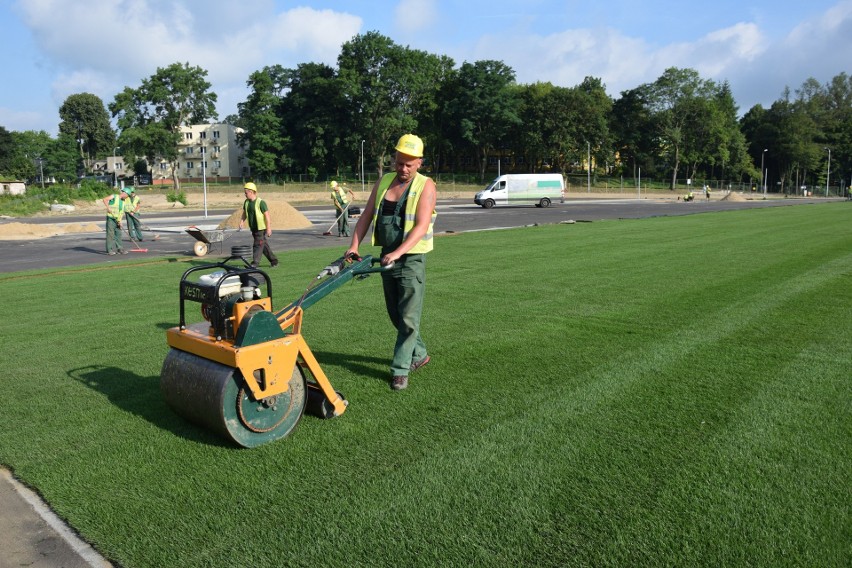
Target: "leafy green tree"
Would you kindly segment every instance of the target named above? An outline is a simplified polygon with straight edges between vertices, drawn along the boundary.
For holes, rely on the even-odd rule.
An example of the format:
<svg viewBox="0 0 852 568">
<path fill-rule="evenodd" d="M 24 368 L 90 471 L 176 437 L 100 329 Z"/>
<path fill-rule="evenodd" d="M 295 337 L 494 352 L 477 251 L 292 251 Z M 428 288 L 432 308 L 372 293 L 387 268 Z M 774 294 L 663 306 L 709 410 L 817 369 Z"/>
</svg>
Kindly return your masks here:
<svg viewBox="0 0 852 568">
<path fill-rule="evenodd" d="M 164 159 L 172 163 L 173 181 L 177 190 L 180 186 L 177 163 L 180 138 L 180 127 L 206 122 L 217 117 L 215 106 L 217 95 L 209 91 L 211 85 L 206 79 L 207 71 L 199 67 L 193 67 L 186 63 L 175 63 L 165 68 L 158 68 L 155 74 L 142 82 L 141 86 L 135 89 L 126 87 L 109 106 L 112 115 L 117 118 L 121 134 L 118 142 L 125 155 L 145 156 L 150 164 L 159 159 Z"/>
<path fill-rule="evenodd" d="M 0 176 L 5 177 L 11 177 L 10 173 L 12 169 L 13 157 L 15 149 L 14 142 L 12 135 L 5 127 L 0 126 Z"/>
<path fill-rule="evenodd" d="M 712 106 L 707 102 L 718 92 L 715 83 L 701 78 L 697 71 L 690 69 L 669 68 L 653 83 L 640 86 L 649 105 L 660 144 L 661 156 L 668 164 L 671 174 L 670 188 L 674 190 L 682 162 L 690 163 L 701 159 L 701 149 L 699 145 L 703 143 L 701 135 L 706 135 L 706 127 L 713 122 Z"/>
<path fill-rule="evenodd" d="M 450 88 L 450 99 L 445 110 L 454 124 L 458 125 L 460 137 L 476 153 L 479 160 L 480 181 L 484 181 L 488 159 L 495 149 L 499 148 L 510 133 L 512 126 L 520 122 L 518 115 L 519 106 L 515 90 L 511 89 L 515 78 L 514 72 L 510 67 L 499 61 L 487 60 L 462 64 Z"/>
<path fill-rule="evenodd" d="M 658 145 L 649 104 L 646 98 L 646 89 L 632 89 L 621 92 L 621 97 L 614 102 L 611 117 L 610 126 L 613 136 L 613 146 L 618 155 L 622 170 L 635 180 L 639 177 L 640 171 L 644 170 L 646 174 L 653 170 L 656 156 L 658 155 Z"/>
<path fill-rule="evenodd" d="M 593 164 L 607 163 L 614 164 L 611 136 L 609 129 L 609 117 L 612 111 L 613 101 L 606 92 L 605 86 L 599 78 L 591 77 L 586 77 L 582 83 L 575 88 L 576 108 L 574 118 L 575 125 L 573 129 L 575 137 L 574 143 L 582 149 L 582 140 L 587 142 L 587 153 L 590 149 L 594 158 Z"/>
<path fill-rule="evenodd" d="M 79 154 L 79 145 L 77 139 L 69 133 L 64 133 L 60 132 L 57 138 L 51 142 L 46 150 L 45 175 L 49 172 L 50 178 L 55 180 L 60 183 L 71 183 L 77 180 L 78 176 L 78 166 L 80 161 Z"/>
<path fill-rule="evenodd" d="M 547 143 L 547 134 L 553 127 L 556 111 L 552 108 L 554 91 L 561 89 L 548 82 L 544 83 L 538 82 L 530 85 L 517 85 L 509 87 L 515 91 L 514 96 L 518 103 L 518 113 L 519 121 L 513 124 L 507 136 L 507 145 L 513 149 L 515 156 L 522 159 L 523 163 L 527 164 L 527 169 L 533 173 L 539 171 L 547 158 L 552 155 L 552 149 Z"/>
<path fill-rule="evenodd" d="M 422 51 L 396 45 L 392 40 L 376 32 L 367 32 L 343 44 L 338 60 L 339 84 L 347 112 L 340 126 L 342 130 L 349 133 L 349 142 L 345 145 L 354 149 L 360 140 L 365 140 L 367 155 L 375 157 L 377 173 L 382 173 L 386 157 L 401 134 L 417 131 L 418 125 L 418 114 L 428 110 L 437 90 L 441 74 L 446 72 L 446 60 Z M 426 153 L 432 152 L 432 145 L 426 143 Z"/>
<path fill-rule="evenodd" d="M 299 172 L 315 175 L 323 175 L 336 171 L 341 160 L 347 157 L 345 153 L 341 154 L 343 146 L 340 142 L 346 137 L 345 116 L 339 81 L 334 70 L 327 65 L 316 63 L 300 64 L 291 74 L 288 84 L 289 91 L 281 103 L 281 117 L 283 130 L 286 134 L 284 141 L 286 155 L 292 159 L 292 166 Z"/>
<path fill-rule="evenodd" d="M 13 151 L 11 155 L 8 174 L 17 179 L 26 180 L 32 183 L 44 174 L 47 179 L 51 174 L 49 165 L 47 163 L 47 157 L 51 147 L 52 140 L 46 131 L 25 131 L 21 132 L 13 131 L 11 133 Z"/>
<path fill-rule="evenodd" d="M 79 155 L 82 162 L 82 170 L 90 171 L 94 159 L 108 156 L 115 146 L 115 133 L 111 127 L 109 115 L 102 100 L 95 95 L 88 93 L 81 93 L 68 96 L 60 108 L 59 113 L 61 121 L 59 125 L 59 134 L 71 136 L 79 147 Z"/>
<path fill-rule="evenodd" d="M 254 178 L 269 179 L 281 170 L 287 160 L 283 153 L 285 142 L 280 108 L 283 94 L 290 80 L 291 71 L 279 65 L 274 65 L 252 73 L 247 83 L 251 91 L 246 101 L 238 104 L 239 120 L 246 133 L 240 137 L 240 144 L 247 148 L 247 156 L 252 167 L 252 174 Z"/>
</svg>

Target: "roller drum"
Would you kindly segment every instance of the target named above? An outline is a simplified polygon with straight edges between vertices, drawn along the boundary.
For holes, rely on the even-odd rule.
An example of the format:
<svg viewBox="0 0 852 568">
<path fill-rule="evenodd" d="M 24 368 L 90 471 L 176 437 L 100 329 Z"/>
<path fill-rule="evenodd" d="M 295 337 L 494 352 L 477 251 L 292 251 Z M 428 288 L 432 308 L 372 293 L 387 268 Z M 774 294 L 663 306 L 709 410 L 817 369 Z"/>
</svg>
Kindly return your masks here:
<svg viewBox="0 0 852 568">
<path fill-rule="evenodd" d="M 243 447 L 254 447 L 286 436 L 296 427 L 304 411 L 307 397 L 305 378 L 300 367 L 295 365 L 286 392 L 268 399 L 254 400 L 246 387 L 239 370 L 218 363 L 177 349 L 172 348 L 164 361 L 161 373 L 161 389 L 168 405 L 179 415 Z"/>
</svg>

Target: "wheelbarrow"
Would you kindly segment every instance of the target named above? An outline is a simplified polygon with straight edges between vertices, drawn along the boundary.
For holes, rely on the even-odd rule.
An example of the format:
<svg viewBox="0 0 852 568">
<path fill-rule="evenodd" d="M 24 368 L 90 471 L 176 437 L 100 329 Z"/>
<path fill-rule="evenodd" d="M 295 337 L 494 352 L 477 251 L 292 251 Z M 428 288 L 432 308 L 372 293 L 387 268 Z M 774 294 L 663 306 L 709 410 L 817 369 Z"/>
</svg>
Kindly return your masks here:
<svg viewBox="0 0 852 568">
<path fill-rule="evenodd" d="M 185 229 L 185 232 L 194 237 L 197 241 L 193 247 L 195 255 L 201 257 L 206 255 L 210 249 L 211 244 L 220 244 L 220 253 L 223 253 L 224 245 L 224 241 L 231 237 L 235 230 L 218 229 L 212 230 L 202 230 L 195 226 L 191 226 Z"/>
</svg>

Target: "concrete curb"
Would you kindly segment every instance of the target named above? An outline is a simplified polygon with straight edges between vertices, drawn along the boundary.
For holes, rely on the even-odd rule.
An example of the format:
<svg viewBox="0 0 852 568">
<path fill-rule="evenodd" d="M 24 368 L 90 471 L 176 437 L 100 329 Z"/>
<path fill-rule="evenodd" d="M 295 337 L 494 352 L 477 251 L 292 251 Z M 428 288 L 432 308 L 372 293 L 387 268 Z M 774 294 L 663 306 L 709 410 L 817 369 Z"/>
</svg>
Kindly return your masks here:
<svg viewBox="0 0 852 568">
<path fill-rule="evenodd" d="M 66 568 L 112 568 L 112 564 L 107 561 L 88 544 L 78 537 L 44 502 L 37 494 L 15 479 L 7 469 L 0 467 L 0 542 L 0 549 L 3 553 L 0 557 L 0 567 L 25 566 L 39 568 L 51 568 L 59 566 Z"/>
</svg>

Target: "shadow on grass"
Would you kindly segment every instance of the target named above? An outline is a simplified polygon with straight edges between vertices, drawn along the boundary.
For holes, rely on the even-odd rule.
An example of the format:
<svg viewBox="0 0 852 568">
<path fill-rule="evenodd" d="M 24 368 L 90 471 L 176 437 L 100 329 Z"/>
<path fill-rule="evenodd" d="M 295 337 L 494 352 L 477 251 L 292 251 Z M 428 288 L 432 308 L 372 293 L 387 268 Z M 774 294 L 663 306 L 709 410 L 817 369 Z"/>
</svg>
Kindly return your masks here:
<svg viewBox="0 0 852 568">
<path fill-rule="evenodd" d="M 332 366 L 332 365 L 347 369 L 360 376 L 385 382 L 389 381 L 389 366 L 392 359 L 370 356 L 358 355 L 349 353 L 345 353 L 322 351 L 312 351 L 314 355 L 317 359 L 321 367 Z"/>
<path fill-rule="evenodd" d="M 115 406 L 142 418 L 150 423 L 179 437 L 196 442 L 215 446 L 232 447 L 223 440 L 211 433 L 185 420 L 173 412 L 164 401 L 159 386 L 159 376 L 143 377 L 126 370 L 110 366 L 92 365 L 67 371 L 68 376 L 82 384 L 103 395 Z"/>
</svg>

